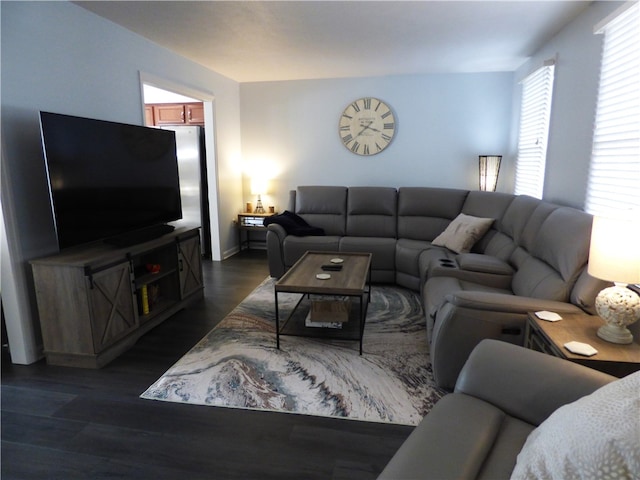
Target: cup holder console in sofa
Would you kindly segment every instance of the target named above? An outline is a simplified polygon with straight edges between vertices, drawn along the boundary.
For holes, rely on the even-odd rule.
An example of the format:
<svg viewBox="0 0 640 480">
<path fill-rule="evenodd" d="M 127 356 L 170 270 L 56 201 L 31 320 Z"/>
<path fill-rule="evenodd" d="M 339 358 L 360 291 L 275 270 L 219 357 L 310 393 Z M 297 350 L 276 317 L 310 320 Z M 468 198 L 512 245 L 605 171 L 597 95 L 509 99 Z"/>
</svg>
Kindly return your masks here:
<svg viewBox="0 0 640 480">
<path fill-rule="evenodd" d="M 268 261 L 271 276 L 278 278 L 308 250 L 337 251 L 363 251 L 372 253 L 372 282 L 393 283 L 420 292 L 424 306 L 433 372 L 437 385 L 451 390 L 463 365 L 472 349 L 485 337 L 522 345 L 527 311 L 543 310 L 565 312 L 594 311 L 594 296 L 608 284 L 589 276 L 586 271 L 589 248 L 592 216 L 582 211 L 529 197 L 500 193 L 424 187 L 370 187 L 302 186 L 291 192 L 287 211 L 294 213 L 314 227 L 322 228 L 325 235 L 299 236 L 290 234 L 279 224 L 269 224 L 267 234 Z M 491 222 L 488 230 L 473 241 L 469 251 L 454 251 L 449 248 L 449 238 L 459 239 L 449 226 L 454 225 L 465 234 L 473 228 L 458 228 L 461 220 Z"/>
</svg>

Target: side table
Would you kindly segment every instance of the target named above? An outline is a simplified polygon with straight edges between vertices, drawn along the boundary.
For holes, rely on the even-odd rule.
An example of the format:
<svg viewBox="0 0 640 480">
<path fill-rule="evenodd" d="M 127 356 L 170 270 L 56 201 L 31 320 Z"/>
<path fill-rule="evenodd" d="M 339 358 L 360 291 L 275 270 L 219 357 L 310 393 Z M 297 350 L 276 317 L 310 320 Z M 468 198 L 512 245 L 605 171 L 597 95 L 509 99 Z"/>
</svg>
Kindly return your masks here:
<svg viewBox="0 0 640 480">
<path fill-rule="evenodd" d="M 622 377 L 636 371 L 640 370 L 640 345 L 637 338 L 633 343 L 626 345 L 620 345 L 608 342 L 597 336 L 597 329 L 605 323 L 600 317 L 583 313 L 561 313 L 562 320 L 555 322 L 551 322 L 539 319 L 534 312 L 529 312 L 527 320 L 525 335 L 525 347 L 575 362 L 618 377 Z M 563 345 L 571 340 L 590 344 L 599 352 L 591 357 L 571 353 Z"/>
<path fill-rule="evenodd" d="M 266 227 L 264 227 L 263 222 L 265 218 L 275 214 L 276 213 L 263 213 L 265 214 L 247 212 L 238 214 L 237 222 L 239 243 L 239 248 L 240 252 L 245 244 L 249 250 L 251 241 L 250 236 L 251 232 L 261 232 L 266 233 Z M 267 240 L 260 239 L 263 244 Z M 243 240 L 243 232 L 245 232 L 244 238 Z"/>
</svg>

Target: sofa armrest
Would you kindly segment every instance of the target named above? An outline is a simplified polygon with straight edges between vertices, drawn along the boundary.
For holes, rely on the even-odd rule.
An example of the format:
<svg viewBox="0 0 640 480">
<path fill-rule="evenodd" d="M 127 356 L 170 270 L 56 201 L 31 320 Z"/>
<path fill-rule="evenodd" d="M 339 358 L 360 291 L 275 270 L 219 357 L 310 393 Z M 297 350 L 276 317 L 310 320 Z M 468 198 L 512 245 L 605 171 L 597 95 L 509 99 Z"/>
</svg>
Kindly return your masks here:
<svg viewBox="0 0 640 480">
<path fill-rule="evenodd" d="M 475 291 L 461 291 L 447 295 L 444 300 L 453 305 L 460 307 L 485 311 L 524 314 L 531 311 L 547 310 L 562 313 L 582 313 L 581 309 L 573 304 L 557 301 L 499 293 Z"/>
<path fill-rule="evenodd" d="M 269 272 L 271 277 L 278 278 L 284 274 L 286 269 L 285 267 L 283 245 L 284 239 L 288 236 L 285 230 L 281 225 L 275 224 L 268 224 L 266 237 L 268 258 Z"/>
<path fill-rule="evenodd" d="M 449 390 L 453 389 L 460 372 L 473 349 L 484 339 L 495 339 L 523 346 L 527 312 L 532 311 L 547 310 L 561 313 L 582 312 L 573 304 L 491 292 L 463 291 L 447 295 L 444 302 L 435 315 L 433 331 L 431 337 L 430 354 L 434 378 L 439 387 Z"/>
<path fill-rule="evenodd" d="M 561 406 L 574 401 L 592 392 L 615 379 L 614 377 L 575 363 L 504 342 L 493 340 L 483 340 L 472 352 L 464 366 L 455 385 L 455 392 L 462 393 L 481 399 L 499 408 L 508 414 L 534 425 L 539 425 L 552 413 Z"/>
<path fill-rule="evenodd" d="M 458 254 L 456 260 L 460 268 L 464 270 L 491 274 L 512 276 L 514 273 L 514 269 L 505 261 L 493 256 L 489 255 L 473 253 Z"/>
<path fill-rule="evenodd" d="M 447 277 L 456 278 L 463 281 L 480 284 L 504 290 L 510 290 L 514 271 L 508 264 L 496 258 L 480 254 L 462 254 L 457 256 L 455 261 L 447 258 L 440 258 L 432 260 L 429 266 L 426 274 L 426 278 L 439 277 Z"/>
</svg>

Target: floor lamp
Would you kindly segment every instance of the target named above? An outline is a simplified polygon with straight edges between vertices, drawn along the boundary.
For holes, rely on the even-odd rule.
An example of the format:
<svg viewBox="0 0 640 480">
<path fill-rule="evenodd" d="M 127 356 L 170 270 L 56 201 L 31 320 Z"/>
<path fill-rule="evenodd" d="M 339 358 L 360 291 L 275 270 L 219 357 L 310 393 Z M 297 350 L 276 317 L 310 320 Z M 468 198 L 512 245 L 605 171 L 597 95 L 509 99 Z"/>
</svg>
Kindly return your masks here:
<svg viewBox="0 0 640 480">
<path fill-rule="evenodd" d="M 479 158 L 479 189 L 482 191 L 496 191 L 497 183 L 499 173 L 502 156 L 500 155 L 481 155 Z"/>
</svg>

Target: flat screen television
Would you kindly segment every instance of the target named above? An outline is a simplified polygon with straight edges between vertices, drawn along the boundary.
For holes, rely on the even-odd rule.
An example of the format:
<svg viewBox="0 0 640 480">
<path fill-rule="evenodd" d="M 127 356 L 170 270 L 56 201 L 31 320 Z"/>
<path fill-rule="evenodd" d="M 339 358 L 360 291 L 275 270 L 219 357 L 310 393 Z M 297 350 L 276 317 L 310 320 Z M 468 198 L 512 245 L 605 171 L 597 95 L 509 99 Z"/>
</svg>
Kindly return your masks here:
<svg viewBox="0 0 640 480">
<path fill-rule="evenodd" d="M 182 218 L 175 135 L 172 131 L 40 111 L 40 128 L 54 221 L 60 249 L 101 240 L 118 245 L 134 243 L 165 233 L 174 229 L 166 223 Z"/>
</svg>

